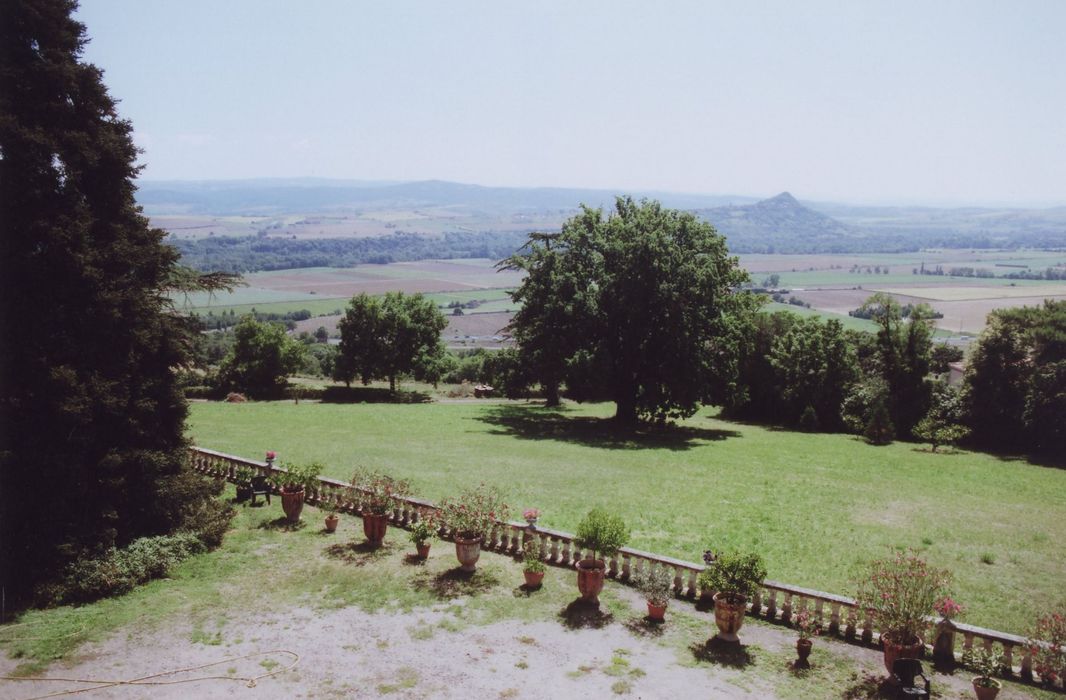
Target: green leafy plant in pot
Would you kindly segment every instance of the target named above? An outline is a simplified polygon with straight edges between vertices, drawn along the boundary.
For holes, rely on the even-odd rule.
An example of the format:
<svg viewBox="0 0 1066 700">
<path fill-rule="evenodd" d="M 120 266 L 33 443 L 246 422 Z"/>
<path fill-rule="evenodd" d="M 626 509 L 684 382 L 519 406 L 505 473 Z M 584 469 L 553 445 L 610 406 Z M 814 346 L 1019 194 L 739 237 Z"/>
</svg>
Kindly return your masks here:
<svg viewBox="0 0 1066 700">
<path fill-rule="evenodd" d="M 715 620 L 719 631 L 716 637 L 723 641 L 735 643 L 740 641 L 737 633 L 742 626 L 748 601 L 762 585 L 767 572 L 761 556 L 756 553 L 745 553 L 730 551 L 719 556 L 716 561 L 700 574 L 698 582 L 700 587 L 714 592 Z"/>
<path fill-rule="evenodd" d="M 409 531 L 409 539 L 416 547 L 417 557 L 423 561 L 428 557 L 431 545 L 431 540 L 435 536 L 437 528 L 433 516 L 426 512 L 420 512 L 417 521 L 411 524 Z"/>
<path fill-rule="evenodd" d="M 293 464 L 283 470 L 276 470 L 271 477 L 271 481 L 281 494 L 283 510 L 290 522 L 298 522 L 304 505 L 305 493 L 316 488 L 319 476 L 323 470 L 323 465 L 317 462 L 311 462 L 306 464 Z"/>
<path fill-rule="evenodd" d="M 963 655 L 963 663 L 975 669 L 980 674 L 972 679 L 972 684 L 977 700 L 994 700 L 1003 685 L 993 677 L 1000 672 L 1003 662 L 1003 656 L 1000 652 L 979 648 L 966 651 Z"/>
<path fill-rule="evenodd" d="M 634 579 L 634 583 L 637 588 L 644 596 L 646 601 L 649 619 L 654 622 L 662 622 L 669 602 L 673 595 L 674 589 L 674 577 L 672 572 L 665 567 L 659 566 L 654 568 L 649 567 L 641 571 Z"/>
<path fill-rule="evenodd" d="M 630 534 L 622 519 L 601 509 L 592 509 L 579 524 L 575 538 L 575 544 L 585 551 L 585 558 L 577 563 L 578 585 L 582 601 L 595 605 L 599 604 L 598 596 L 603 588 L 606 569 L 605 558 L 611 557 L 628 542 Z"/>
<path fill-rule="evenodd" d="M 257 473 L 248 467 L 238 467 L 235 473 L 234 480 L 236 488 L 236 502 L 243 502 L 249 500 L 252 496 L 252 487 L 251 483 L 252 479 Z"/>
<path fill-rule="evenodd" d="M 475 571 L 483 540 L 499 520 L 506 520 L 509 509 L 498 489 L 481 484 L 476 488 L 464 491 L 457 497 L 442 500 L 439 506 L 439 520 L 449 531 L 455 542 L 457 558 L 463 571 L 470 572 Z"/>
<path fill-rule="evenodd" d="M 532 539 L 527 539 L 523 545 L 523 571 L 526 589 L 533 589 L 540 588 L 546 571 L 546 566 L 541 559 L 539 544 Z"/>
<path fill-rule="evenodd" d="M 386 534 L 389 513 L 399 506 L 400 499 L 410 494 L 410 481 L 400 480 L 372 470 L 361 470 L 354 474 L 351 483 L 361 493 L 361 510 L 364 532 L 368 543 L 373 547 L 380 547 Z"/>
<path fill-rule="evenodd" d="M 319 509 L 326 513 L 324 524 L 326 532 L 330 533 L 334 533 L 339 523 L 339 518 L 337 514 L 338 507 L 334 502 L 327 500 L 323 500 L 318 505 Z"/>
</svg>

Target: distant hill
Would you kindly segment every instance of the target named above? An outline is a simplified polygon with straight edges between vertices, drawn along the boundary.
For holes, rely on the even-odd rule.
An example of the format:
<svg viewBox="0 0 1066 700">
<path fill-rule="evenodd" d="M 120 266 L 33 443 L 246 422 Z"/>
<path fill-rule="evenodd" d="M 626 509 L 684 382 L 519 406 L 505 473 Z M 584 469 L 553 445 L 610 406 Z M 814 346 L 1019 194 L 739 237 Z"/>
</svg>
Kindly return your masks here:
<svg viewBox="0 0 1066 700">
<path fill-rule="evenodd" d="M 805 252 L 814 249 L 830 251 L 835 247 L 847 247 L 848 242 L 863 239 L 863 234 L 860 230 L 846 225 L 833 218 L 804 206 L 787 191 L 774 197 L 748 205 L 696 210 L 696 214 L 709 221 L 728 239 L 731 252 Z"/>
</svg>

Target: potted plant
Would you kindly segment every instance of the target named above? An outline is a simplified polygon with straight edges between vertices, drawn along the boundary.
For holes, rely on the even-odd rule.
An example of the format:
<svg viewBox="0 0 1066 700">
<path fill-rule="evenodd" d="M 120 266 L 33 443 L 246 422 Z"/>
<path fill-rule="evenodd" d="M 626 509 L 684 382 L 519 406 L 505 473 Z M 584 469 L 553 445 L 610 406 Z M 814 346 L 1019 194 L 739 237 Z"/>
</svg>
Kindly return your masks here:
<svg viewBox="0 0 1066 700">
<path fill-rule="evenodd" d="M 361 511 L 364 533 L 371 547 L 380 547 L 386 534 L 389 512 L 396 508 L 399 499 L 410 494 L 410 483 L 406 480 L 399 480 L 376 471 L 364 470 L 354 473 L 351 484 L 363 494 Z"/>
<path fill-rule="evenodd" d="M 720 632 L 715 636 L 721 640 L 734 643 L 739 641 L 737 634 L 742 625 L 748 600 L 760 587 L 767 573 L 762 558 L 756 553 L 743 553 L 732 551 L 719 555 L 713 565 L 705 569 L 699 576 L 700 587 L 714 592 L 715 621 Z"/>
<path fill-rule="evenodd" d="M 427 558 L 430 550 L 430 541 L 434 535 L 436 530 L 431 517 L 424 513 L 420 513 L 418 520 L 410 526 L 410 532 L 409 536 L 412 543 L 415 544 L 418 558 L 423 560 Z"/>
<path fill-rule="evenodd" d="M 971 679 L 975 694 L 978 700 L 994 700 L 1002 686 L 1001 682 L 992 677 L 1000 671 L 1003 660 L 1002 654 L 993 650 L 980 648 L 970 650 L 964 654 L 964 663 L 977 671 L 979 675 Z"/>
<path fill-rule="evenodd" d="M 820 634 L 822 627 L 822 620 L 809 610 L 805 609 L 799 612 L 795 619 L 796 628 L 799 633 L 799 637 L 796 644 L 797 654 L 797 660 L 794 665 L 795 668 L 809 668 L 810 664 L 808 660 L 813 646 L 813 636 Z"/>
<path fill-rule="evenodd" d="M 235 471 L 236 499 L 237 502 L 243 502 L 252 498 L 252 490 L 251 481 L 255 474 L 253 470 L 247 467 L 240 467 Z"/>
<path fill-rule="evenodd" d="M 601 509 L 592 509 L 578 525 L 575 541 L 576 545 L 585 551 L 585 558 L 578 562 L 578 587 L 583 601 L 595 605 L 599 605 L 598 596 L 603 587 L 606 568 L 604 558 L 612 556 L 628 542 L 630 533 L 620 517 L 612 515 Z"/>
<path fill-rule="evenodd" d="M 918 658 L 925 646 L 921 635 L 927 624 L 927 618 L 934 613 L 936 602 L 947 594 L 947 587 L 950 581 L 950 572 L 930 567 L 925 561 L 911 552 L 897 552 L 893 558 L 873 561 L 866 577 L 860 581 L 857 597 L 859 607 L 874 615 L 880 629 L 885 667 L 891 675 L 893 662 L 898 658 Z"/>
<path fill-rule="evenodd" d="M 634 582 L 636 587 L 644 596 L 646 601 L 649 619 L 655 622 L 663 622 L 668 603 L 673 593 L 673 574 L 663 566 L 653 568 L 647 568 L 635 577 Z"/>
<path fill-rule="evenodd" d="M 536 508 L 528 508 L 523 511 L 523 517 L 530 528 L 535 528 L 540 515 L 540 510 Z"/>
<path fill-rule="evenodd" d="M 286 470 L 275 470 L 270 480 L 281 493 L 283 510 L 290 522 L 298 522 L 303 508 L 306 491 L 315 488 L 317 480 L 323 469 L 323 464 L 313 462 L 302 465 L 298 464 L 290 465 Z"/>
<path fill-rule="evenodd" d="M 546 569 L 545 565 L 541 559 L 539 546 L 534 540 L 530 539 L 523 544 L 523 571 L 526 589 L 532 589 L 539 588 L 542 584 Z"/>
<path fill-rule="evenodd" d="M 439 507 L 439 520 L 450 532 L 456 544 L 456 555 L 463 571 L 473 572 L 480 555 L 480 548 L 484 538 L 498 520 L 505 520 L 509 511 L 498 489 L 481 484 L 476 488 L 464 491 L 457 497 L 443 500 Z"/>
<path fill-rule="evenodd" d="M 331 501 L 321 501 L 318 505 L 319 509 L 326 513 L 324 524 L 326 532 L 330 533 L 334 533 L 339 523 L 339 518 L 336 513 L 337 509 L 337 505 Z"/>
<path fill-rule="evenodd" d="M 1036 622 L 1026 643 L 1032 662 L 1032 667 L 1045 685 L 1052 685 L 1066 677 L 1066 611 L 1055 611 L 1041 617 Z"/>
</svg>

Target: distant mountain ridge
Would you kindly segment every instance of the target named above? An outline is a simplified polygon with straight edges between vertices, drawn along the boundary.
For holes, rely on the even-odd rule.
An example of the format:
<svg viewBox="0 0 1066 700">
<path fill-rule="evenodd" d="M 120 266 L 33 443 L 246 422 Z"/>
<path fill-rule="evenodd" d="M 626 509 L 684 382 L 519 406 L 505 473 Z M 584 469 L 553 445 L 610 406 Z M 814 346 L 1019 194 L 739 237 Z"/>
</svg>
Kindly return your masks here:
<svg viewBox="0 0 1066 700">
<path fill-rule="evenodd" d="M 732 251 L 739 252 L 755 252 L 752 248 L 762 248 L 762 252 L 785 252 L 797 247 L 813 247 L 830 246 L 848 239 L 859 239 L 863 237 L 862 232 L 835 219 L 804 206 L 787 191 L 777 196 L 748 205 L 720 207 L 695 211 L 698 215 L 709 221 L 728 239 Z"/>
</svg>

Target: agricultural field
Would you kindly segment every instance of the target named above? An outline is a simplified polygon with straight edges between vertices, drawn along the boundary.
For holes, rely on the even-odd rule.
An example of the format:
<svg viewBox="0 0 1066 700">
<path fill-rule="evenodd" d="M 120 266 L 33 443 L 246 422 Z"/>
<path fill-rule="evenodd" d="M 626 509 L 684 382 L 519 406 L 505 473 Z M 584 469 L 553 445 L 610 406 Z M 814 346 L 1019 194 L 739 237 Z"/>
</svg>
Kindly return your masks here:
<svg viewBox="0 0 1066 700">
<path fill-rule="evenodd" d="M 767 559 L 770 579 L 848 595 L 865 563 L 899 548 L 916 548 L 934 564 L 954 571 L 956 597 L 967 607 L 966 622 L 1024 634 L 1036 613 L 1066 604 L 1061 583 L 1066 577 L 1066 471 L 980 453 L 931 453 L 921 445 L 899 443 L 877 448 L 849 435 L 798 433 L 720 420 L 712 409 L 703 410 L 671 431 L 619 436 L 604 419 L 612 414 L 613 404 L 567 405 L 560 410 L 504 401 L 443 401 L 425 404 L 193 403 L 188 435 L 198 445 L 256 459 L 269 449 L 278 450 L 282 462 L 322 461 L 331 477 L 348 478 L 358 465 L 411 479 L 416 494 L 435 500 L 482 481 L 502 488 L 513 508 L 539 507 L 545 526 L 572 532 L 588 508 L 601 505 L 622 516 L 633 530 L 631 546 L 696 562 L 704 549 L 755 549 Z"/>
</svg>

